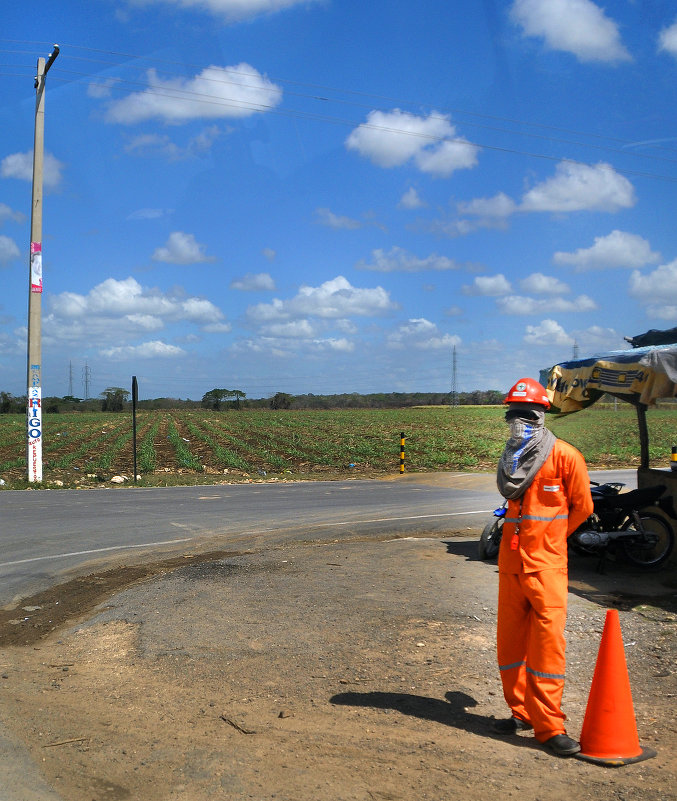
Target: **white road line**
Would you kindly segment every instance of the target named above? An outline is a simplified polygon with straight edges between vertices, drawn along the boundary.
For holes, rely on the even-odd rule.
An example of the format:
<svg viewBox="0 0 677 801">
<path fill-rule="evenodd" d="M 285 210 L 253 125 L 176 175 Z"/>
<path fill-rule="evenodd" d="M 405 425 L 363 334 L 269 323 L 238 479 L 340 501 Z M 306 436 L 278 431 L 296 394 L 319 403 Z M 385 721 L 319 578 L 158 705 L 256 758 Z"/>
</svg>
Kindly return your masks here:
<svg viewBox="0 0 677 801">
<path fill-rule="evenodd" d="M 36 557 L 19 560 L 0 563 L 0 568 L 5 567 L 34 562 L 92 554 L 120 550 L 149 547 L 173 544 L 190 541 L 193 538 L 183 538 L 166 541 L 161 541 L 138 544 L 121 545 L 95 549 L 84 550 L 76 552 L 62 553 L 53 555 Z"/>
<path fill-rule="evenodd" d="M 173 540 L 114 546 L 30 558 L 6 562 L 0 562 L 0 568 L 42 561 L 46 561 L 120 550 L 168 545 L 191 541 L 195 537 L 190 537 Z M 489 514 L 494 510 L 477 510 L 451 513 L 426 514 L 413 516 L 389 517 L 361 520 L 331 522 L 311 525 L 306 528 L 320 528 L 390 522 L 449 517 L 483 514 Z M 259 529 L 240 533 L 244 534 L 257 534 L 276 531 L 280 529 Z"/>
<path fill-rule="evenodd" d="M 304 529 L 311 529 L 326 528 L 374 523 L 392 522 L 434 518 L 462 516 L 480 514 L 491 514 L 494 510 L 479 510 L 450 513 L 428 514 L 412 516 L 377 518 L 364 520 L 360 519 L 345 521 L 340 521 L 309 524 L 297 523 L 295 524 Z M 246 530 L 238 533 L 242 535 L 252 535 L 265 533 L 282 531 L 288 529 L 290 525 L 285 525 L 280 528 L 273 528 Z"/>
</svg>

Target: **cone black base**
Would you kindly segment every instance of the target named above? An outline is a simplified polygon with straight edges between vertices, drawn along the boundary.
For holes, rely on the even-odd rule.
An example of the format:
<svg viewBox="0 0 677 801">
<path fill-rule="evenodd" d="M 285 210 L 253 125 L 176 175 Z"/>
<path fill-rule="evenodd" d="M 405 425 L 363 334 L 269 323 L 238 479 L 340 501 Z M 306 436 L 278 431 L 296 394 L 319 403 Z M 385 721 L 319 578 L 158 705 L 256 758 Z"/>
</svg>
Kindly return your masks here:
<svg viewBox="0 0 677 801">
<path fill-rule="evenodd" d="M 633 757 L 620 757 L 616 758 L 610 757 L 596 757 L 587 755 L 579 752 L 573 756 L 578 759 L 602 766 L 611 767 L 618 767 L 643 761 L 650 758 L 657 756 L 657 752 L 653 749 L 648 747 L 641 747 L 641 753 Z"/>
</svg>

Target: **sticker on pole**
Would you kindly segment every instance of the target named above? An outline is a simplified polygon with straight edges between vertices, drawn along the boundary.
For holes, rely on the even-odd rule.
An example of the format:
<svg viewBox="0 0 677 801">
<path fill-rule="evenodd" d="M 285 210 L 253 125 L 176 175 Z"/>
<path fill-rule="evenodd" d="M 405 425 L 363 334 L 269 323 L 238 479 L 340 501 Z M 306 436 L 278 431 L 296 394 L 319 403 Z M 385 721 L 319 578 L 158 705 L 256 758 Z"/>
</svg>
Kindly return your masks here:
<svg viewBox="0 0 677 801">
<path fill-rule="evenodd" d="M 30 270 L 31 292 L 36 293 L 42 293 L 43 289 L 42 274 L 42 256 L 41 243 L 37 242 L 31 242 L 30 249 Z"/>
<path fill-rule="evenodd" d="M 34 482 L 42 482 L 42 419 L 41 396 L 41 386 L 34 386 L 28 388 L 27 449 L 29 481 Z"/>
</svg>

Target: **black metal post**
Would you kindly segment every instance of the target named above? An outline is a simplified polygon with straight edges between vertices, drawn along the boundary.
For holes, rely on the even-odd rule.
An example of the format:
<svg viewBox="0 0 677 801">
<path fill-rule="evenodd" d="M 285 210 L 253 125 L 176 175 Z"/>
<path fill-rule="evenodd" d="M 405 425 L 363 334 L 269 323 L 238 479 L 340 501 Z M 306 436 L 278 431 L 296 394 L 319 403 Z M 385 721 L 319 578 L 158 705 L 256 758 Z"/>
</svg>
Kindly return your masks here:
<svg viewBox="0 0 677 801">
<path fill-rule="evenodd" d="M 133 459 L 134 481 L 137 484 L 137 440 L 136 417 L 136 410 L 138 391 L 137 376 L 132 376 L 132 417 L 133 439 Z"/>
<path fill-rule="evenodd" d="M 637 415 L 640 443 L 640 464 L 641 468 L 649 468 L 649 439 L 646 415 L 647 405 L 638 402 L 637 407 Z"/>
</svg>

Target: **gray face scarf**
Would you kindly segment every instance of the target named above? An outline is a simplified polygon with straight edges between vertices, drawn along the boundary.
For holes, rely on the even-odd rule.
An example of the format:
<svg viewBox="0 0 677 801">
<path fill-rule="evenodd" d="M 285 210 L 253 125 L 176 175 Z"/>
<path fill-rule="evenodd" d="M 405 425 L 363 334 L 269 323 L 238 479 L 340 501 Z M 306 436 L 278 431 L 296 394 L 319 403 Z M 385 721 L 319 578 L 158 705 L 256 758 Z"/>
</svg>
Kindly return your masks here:
<svg viewBox="0 0 677 801">
<path fill-rule="evenodd" d="M 545 412 L 543 407 L 538 404 L 511 404 L 505 418 L 510 427 L 511 434 L 498 465 L 497 478 L 498 489 L 502 496 L 508 499 L 520 498 L 531 483 L 535 475 L 548 458 L 557 437 L 544 427 Z"/>
</svg>

